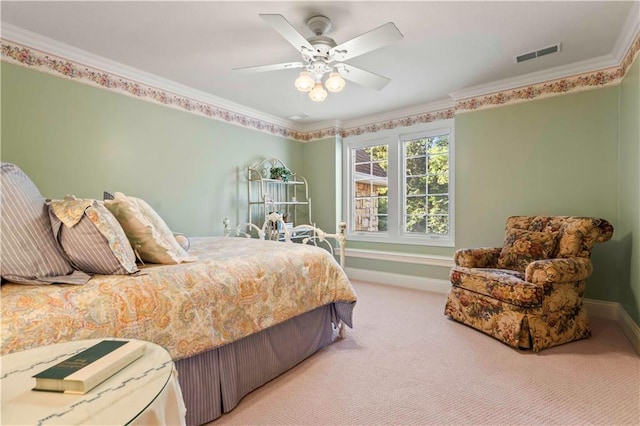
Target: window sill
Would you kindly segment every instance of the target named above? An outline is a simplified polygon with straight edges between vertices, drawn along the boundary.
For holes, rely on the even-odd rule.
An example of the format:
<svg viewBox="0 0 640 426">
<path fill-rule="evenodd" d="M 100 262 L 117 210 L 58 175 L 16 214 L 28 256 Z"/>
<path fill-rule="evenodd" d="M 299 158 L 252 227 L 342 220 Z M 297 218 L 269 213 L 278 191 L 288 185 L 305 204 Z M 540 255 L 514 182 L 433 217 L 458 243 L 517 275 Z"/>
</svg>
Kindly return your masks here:
<svg viewBox="0 0 640 426">
<path fill-rule="evenodd" d="M 352 241 L 372 243 L 398 244 L 443 247 L 455 247 L 455 242 L 453 237 L 430 237 L 418 236 L 396 237 L 392 237 L 386 234 L 378 235 L 367 235 L 359 233 L 348 233 L 346 236 L 348 241 Z"/>
<path fill-rule="evenodd" d="M 453 258 L 448 256 L 426 255 L 394 252 L 362 249 L 352 249 L 346 248 L 346 257 L 351 258 L 371 259 L 375 260 L 426 265 L 431 266 L 445 267 L 450 268 L 454 266 Z"/>
</svg>

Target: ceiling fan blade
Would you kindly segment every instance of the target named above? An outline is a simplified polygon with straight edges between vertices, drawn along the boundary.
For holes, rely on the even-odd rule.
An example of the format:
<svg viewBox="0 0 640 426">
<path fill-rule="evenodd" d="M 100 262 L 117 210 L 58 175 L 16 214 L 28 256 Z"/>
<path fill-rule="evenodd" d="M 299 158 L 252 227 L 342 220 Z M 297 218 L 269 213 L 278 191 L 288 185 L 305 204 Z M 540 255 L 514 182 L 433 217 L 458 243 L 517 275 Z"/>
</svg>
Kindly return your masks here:
<svg viewBox="0 0 640 426">
<path fill-rule="evenodd" d="M 342 77 L 355 83 L 378 90 L 382 89 L 391 81 L 390 79 L 348 64 L 338 64 L 335 68 Z"/>
<path fill-rule="evenodd" d="M 311 44 L 280 14 L 260 14 L 259 16 L 267 22 L 301 53 L 313 54 L 315 50 Z"/>
<path fill-rule="evenodd" d="M 291 69 L 302 68 L 306 66 L 306 64 L 301 62 L 291 62 L 287 63 L 284 63 L 268 65 L 237 68 L 233 69 L 234 72 L 242 73 L 245 74 L 263 72 Z"/>
<path fill-rule="evenodd" d="M 336 61 L 344 61 L 385 46 L 403 38 L 403 36 L 394 23 L 390 22 L 354 38 L 330 49 L 329 56 Z"/>
</svg>

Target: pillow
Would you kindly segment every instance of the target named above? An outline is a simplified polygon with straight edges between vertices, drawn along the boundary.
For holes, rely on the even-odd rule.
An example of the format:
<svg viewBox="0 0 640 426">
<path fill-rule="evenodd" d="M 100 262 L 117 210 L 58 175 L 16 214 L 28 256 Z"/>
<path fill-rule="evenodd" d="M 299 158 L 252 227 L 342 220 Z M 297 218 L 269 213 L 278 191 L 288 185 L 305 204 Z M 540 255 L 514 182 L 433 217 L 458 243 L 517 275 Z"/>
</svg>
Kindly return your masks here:
<svg viewBox="0 0 640 426">
<path fill-rule="evenodd" d="M 47 206 L 44 199 L 37 188 L 29 178 L 17 165 L 2 162 L 0 183 L 1 227 L 0 256 L 2 260 L 0 268 L 0 275 L 7 281 L 24 284 L 45 284 L 58 283 L 85 284 L 91 276 L 74 269 L 59 250 L 52 229 Z"/>
<path fill-rule="evenodd" d="M 144 261 L 152 263 L 171 264 L 197 260 L 197 258 L 188 255 L 184 249 L 179 245 L 169 228 L 160 216 L 145 202 L 139 198 L 127 196 L 119 192 L 115 192 L 113 200 L 105 200 L 104 204 L 116 218 L 122 227 L 137 255 Z"/>
<path fill-rule="evenodd" d="M 555 249 L 558 232 L 538 232 L 519 229 L 509 229 L 506 234 L 505 239 L 497 264 L 498 268 L 503 269 L 509 269 L 524 272 L 528 264 L 532 261 L 549 258 Z"/>
<path fill-rule="evenodd" d="M 138 271 L 135 255 L 126 235 L 117 220 L 100 201 L 89 199 L 77 199 L 71 195 L 62 200 L 50 200 L 50 214 L 53 230 L 59 244 L 74 267 L 89 274 L 116 275 L 132 274 Z"/>
<path fill-rule="evenodd" d="M 188 251 L 190 247 L 190 241 L 186 235 L 181 233 L 176 233 L 174 232 L 173 234 L 176 240 L 181 247 L 186 251 Z"/>
</svg>

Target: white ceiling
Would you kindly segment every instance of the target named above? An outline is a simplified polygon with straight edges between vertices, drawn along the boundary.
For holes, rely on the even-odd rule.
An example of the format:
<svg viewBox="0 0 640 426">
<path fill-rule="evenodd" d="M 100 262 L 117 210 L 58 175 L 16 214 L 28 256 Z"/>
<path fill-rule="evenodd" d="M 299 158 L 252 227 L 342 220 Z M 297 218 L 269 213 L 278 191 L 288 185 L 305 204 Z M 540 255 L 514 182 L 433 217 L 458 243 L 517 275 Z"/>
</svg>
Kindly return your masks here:
<svg viewBox="0 0 640 426">
<path fill-rule="evenodd" d="M 261 1 L 189 1 L 15 2 L 2 0 L 0 12 L 2 21 L 41 35 L 276 117 L 285 118 L 303 113 L 310 115 L 300 123 L 308 124 L 337 120 L 346 121 L 450 99 L 452 93 L 506 79 L 514 79 L 552 69 L 562 69 L 591 61 L 611 60 L 622 31 L 632 10 L 632 1 L 497 1 L 421 1 L 399 2 L 363 1 L 283 2 Z M 390 78 L 391 82 L 381 92 L 348 82 L 342 93 L 332 94 L 323 103 L 315 103 L 293 87 L 299 69 L 247 75 L 234 73 L 232 68 L 300 61 L 299 53 L 260 17 L 260 13 L 280 13 L 306 37 L 313 36 L 304 23 L 313 14 L 324 14 L 333 21 L 333 30 L 328 34 L 339 44 L 390 21 L 395 23 L 405 37 L 400 41 L 346 62 Z M 516 55 L 556 44 L 562 43 L 561 52 L 518 64 L 513 60 Z"/>
</svg>

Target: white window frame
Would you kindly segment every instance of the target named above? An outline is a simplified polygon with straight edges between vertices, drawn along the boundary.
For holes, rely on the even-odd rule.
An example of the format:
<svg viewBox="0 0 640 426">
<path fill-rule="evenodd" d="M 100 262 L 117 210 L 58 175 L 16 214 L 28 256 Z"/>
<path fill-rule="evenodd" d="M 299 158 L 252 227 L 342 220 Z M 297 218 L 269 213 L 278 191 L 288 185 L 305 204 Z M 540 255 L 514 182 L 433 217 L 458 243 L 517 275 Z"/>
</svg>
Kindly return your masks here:
<svg viewBox="0 0 640 426">
<path fill-rule="evenodd" d="M 454 153 L 455 140 L 454 129 L 454 119 L 449 119 L 409 127 L 389 130 L 372 134 L 361 135 L 345 138 L 343 142 L 343 204 L 344 216 L 347 221 L 347 239 L 354 241 L 451 247 L 455 246 L 455 197 L 454 190 L 455 186 Z M 432 234 L 420 235 L 403 232 L 403 208 L 405 193 L 405 165 L 403 147 L 403 142 L 407 140 L 437 136 L 445 134 L 449 134 L 449 234 L 445 236 Z M 353 231 L 353 199 L 352 152 L 354 148 L 358 148 L 388 144 L 388 216 L 387 231 L 377 232 Z"/>
</svg>

